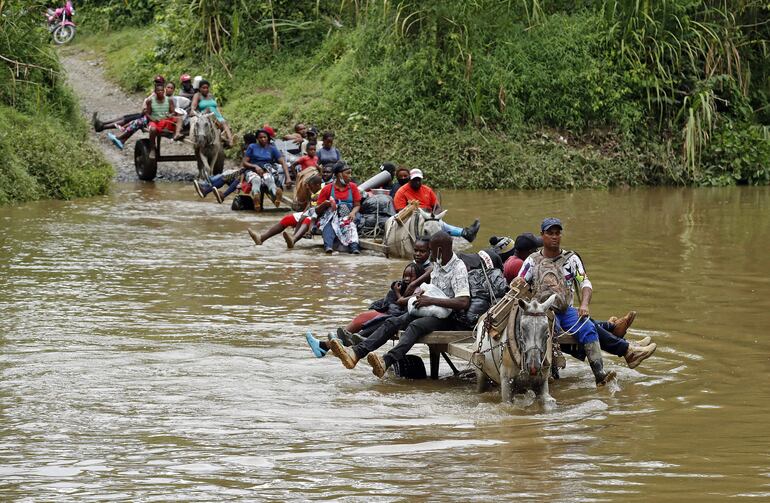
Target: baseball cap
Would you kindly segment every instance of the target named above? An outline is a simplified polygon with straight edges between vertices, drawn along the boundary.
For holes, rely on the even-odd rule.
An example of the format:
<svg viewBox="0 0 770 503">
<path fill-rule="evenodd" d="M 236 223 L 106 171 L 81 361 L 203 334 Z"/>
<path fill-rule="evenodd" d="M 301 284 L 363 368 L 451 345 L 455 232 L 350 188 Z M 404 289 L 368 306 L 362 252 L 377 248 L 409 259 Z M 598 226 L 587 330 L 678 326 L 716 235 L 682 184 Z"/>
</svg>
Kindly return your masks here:
<svg viewBox="0 0 770 503">
<path fill-rule="evenodd" d="M 269 138 L 275 138 L 276 133 L 274 129 L 269 125 L 268 124 L 264 124 L 262 128 L 262 130 L 263 130 L 268 134 Z"/>
<path fill-rule="evenodd" d="M 156 75 L 153 80 L 155 84 L 156 83 L 165 84 L 165 78 L 161 75 Z"/>
<path fill-rule="evenodd" d="M 184 82 L 191 81 L 191 76 L 188 74 L 182 74 L 180 77 L 180 82 Z"/>
<path fill-rule="evenodd" d="M 541 225 L 541 232 L 544 232 L 552 227 L 557 226 L 563 230 L 563 226 L 561 220 L 557 218 L 553 217 L 549 217 L 544 219 Z"/>
<path fill-rule="evenodd" d="M 541 247 L 543 244 L 542 238 L 535 236 L 531 233 L 524 233 L 516 237 L 514 248 L 519 251 L 530 250 Z"/>
<path fill-rule="evenodd" d="M 420 179 L 424 178 L 421 170 L 415 168 L 410 171 L 410 179 L 420 178 Z"/>
</svg>

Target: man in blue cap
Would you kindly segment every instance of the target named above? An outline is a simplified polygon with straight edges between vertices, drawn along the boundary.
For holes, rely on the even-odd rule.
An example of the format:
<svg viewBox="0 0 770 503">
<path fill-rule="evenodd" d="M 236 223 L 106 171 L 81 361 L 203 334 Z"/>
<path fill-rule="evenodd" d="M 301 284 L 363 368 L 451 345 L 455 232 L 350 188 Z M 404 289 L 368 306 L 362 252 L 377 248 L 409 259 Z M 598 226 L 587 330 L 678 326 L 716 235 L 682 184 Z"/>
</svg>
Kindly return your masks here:
<svg viewBox="0 0 770 503">
<path fill-rule="evenodd" d="M 589 306 L 592 295 L 592 286 L 580 257 L 574 252 L 560 249 L 561 237 L 563 226 L 559 218 L 550 217 L 543 220 L 541 227 L 541 234 L 543 241 L 543 249 L 530 255 L 522 265 L 519 276 L 532 286 L 536 295 L 546 271 L 556 268 L 563 276 L 565 285 L 557 286 L 566 286 L 564 303 L 556 311 L 556 318 L 562 330 L 571 333 L 583 347 L 598 386 L 603 385 L 615 378 L 615 371 L 604 372 L 598 330 L 590 316 Z M 615 343 L 615 354 L 620 352 L 619 356 L 624 356 L 630 368 L 634 368 L 642 361 L 652 355 L 656 348 L 654 343 L 641 346 L 631 344 L 608 333 L 602 334 L 611 337 Z M 573 306 L 575 290 L 580 293 L 580 304 L 577 309 Z"/>
</svg>

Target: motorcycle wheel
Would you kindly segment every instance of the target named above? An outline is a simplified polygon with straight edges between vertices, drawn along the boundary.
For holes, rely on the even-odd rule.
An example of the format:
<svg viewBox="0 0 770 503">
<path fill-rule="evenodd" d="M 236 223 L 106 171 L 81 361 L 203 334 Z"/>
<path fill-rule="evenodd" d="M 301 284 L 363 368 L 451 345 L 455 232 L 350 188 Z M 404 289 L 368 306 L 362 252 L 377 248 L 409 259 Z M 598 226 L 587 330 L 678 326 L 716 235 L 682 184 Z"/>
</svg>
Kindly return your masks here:
<svg viewBox="0 0 770 503">
<path fill-rule="evenodd" d="M 53 35 L 53 40 L 57 45 L 61 45 L 66 43 L 72 40 L 75 34 L 75 26 L 66 25 L 62 26 L 60 25 L 54 30 Z"/>
</svg>

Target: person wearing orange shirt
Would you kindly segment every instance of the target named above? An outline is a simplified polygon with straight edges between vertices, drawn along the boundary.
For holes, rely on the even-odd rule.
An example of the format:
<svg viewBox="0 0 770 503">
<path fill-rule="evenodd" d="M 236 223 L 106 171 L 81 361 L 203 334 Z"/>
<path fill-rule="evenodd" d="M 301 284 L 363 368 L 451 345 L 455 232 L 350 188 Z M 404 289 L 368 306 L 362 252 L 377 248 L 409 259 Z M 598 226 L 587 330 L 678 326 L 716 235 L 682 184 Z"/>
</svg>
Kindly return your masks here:
<svg viewBox="0 0 770 503">
<path fill-rule="evenodd" d="M 418 200 L 422 209 L 435 213 L 439 213 L 441 208 L 435 193 L 431 188 L 423 184 L 423 172 L 419 169 L 412 169 L 409 176 L 410 178 L 409 182 L 398 189 L 394 197 L 394 206 L 397 212 L 406 207 L 408 202 L 414 200 Z M 453 226 L 442 221 L 443 230 L 452 236 L 457 237 L 462 237 L 471 242 L 475 239 L 480 227 L 480 222 L 477 218 L 470 226 L 463 228 Z"/>
</svg>

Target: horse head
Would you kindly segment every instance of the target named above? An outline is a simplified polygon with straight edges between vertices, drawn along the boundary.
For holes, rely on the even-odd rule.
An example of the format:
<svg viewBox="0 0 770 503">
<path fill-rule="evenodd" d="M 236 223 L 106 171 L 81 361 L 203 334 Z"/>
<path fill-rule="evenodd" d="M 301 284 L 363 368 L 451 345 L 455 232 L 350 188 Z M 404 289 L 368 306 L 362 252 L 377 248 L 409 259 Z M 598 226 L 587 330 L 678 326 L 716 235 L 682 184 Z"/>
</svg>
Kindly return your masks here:
<svg viewBox="0 0 770 503">
<path fill-rule="evenodd" d="M 441 221 L 448 211 L 444 210 L 436 214 L 425 210 L 420 207 L 419 212 L 422 221 L 420 224 L 420 235 L 432 235 L 439 231 L 443 230 L 443 226 Z"/>
<path fill-rule="evenodd" d="M 212 113 L 199 114 L 195 113 L 191 119 L 191 124 L 190 131 L 193 141 L 198 149 L 203 149 L 214 141 L 214 125 L 211 119 Z"/>
<path fill-rule="evenodd" d="M 557 295 L 553 294 L 544 302 L 540 302 L 536 299 L 529 301 L 520 298 L 518 302 L 520 310 L 515 332 L 516 342 L 521 353 L 522 371 L 528 370 L 530 376 L 538 375 L 547 357 L 548 338 L 550 337 L 549 322 L 547 316 L 547 312 L 556 300 Z"/>
</svg>

